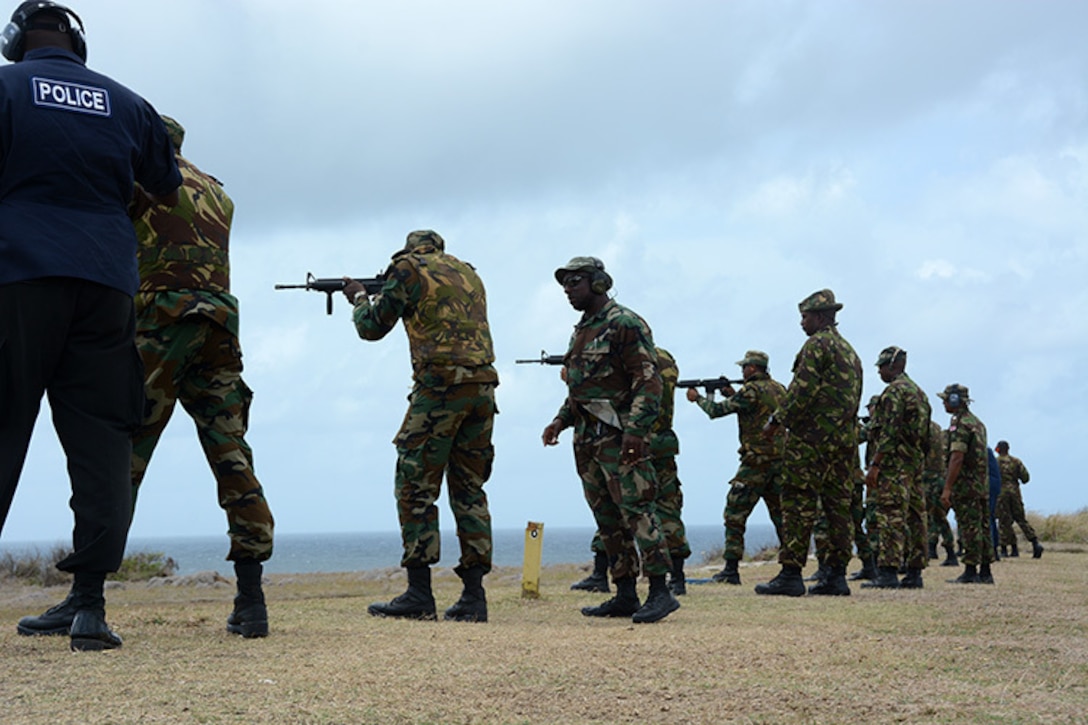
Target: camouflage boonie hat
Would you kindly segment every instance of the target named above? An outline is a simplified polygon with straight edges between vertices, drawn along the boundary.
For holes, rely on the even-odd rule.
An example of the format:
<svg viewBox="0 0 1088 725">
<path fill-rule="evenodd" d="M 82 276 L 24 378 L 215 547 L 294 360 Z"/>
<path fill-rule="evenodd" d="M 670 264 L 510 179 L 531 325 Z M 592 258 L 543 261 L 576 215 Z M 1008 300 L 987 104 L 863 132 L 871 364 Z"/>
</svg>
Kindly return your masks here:
<svg viewBox="0 0 1088 725">
<path fill-rule="evenodd" d="M 444 251 L 444 240 L 438 233 L 431 230 L 418 230 L 408 233 L 406 243 L 404 249 L 408 251 L 425 246 L 432 246 L 440 251 Z"/>
<path fill-rule="evenodd" d="M 1003 452 L 1008 451 L 1009 445 L 1007 441 L 1002 440 L 998 442 L 994 449 L 999 452 Z"/>
<path fill-rule="evenodd" d="M 753 365 L 766 369 L 769 363 L 769 357 L 767 353 L 757 350 L 750 350 L 745 353 L 744 358 L 736 363 L 738 366 Z"/>
<path fill-rule="evenodd" d="M 162 114 L 161 118 L 166 128 L 169 137 L 176 151 L 180 152 L 185 134 L 184 128 L 175 119 Z"/>
<path fill-rule="evenodd" d="M 968 387 L 958 384 L 950 384 L 941 392 L 937 394 L 940 399 L 945 400 L 949 400 L 951 396 L 956 396 L 961 403 L 970 402 Z"/>
<path fill-rule="evenodd" d="M 880 367 L 894 363 L 897 359 L 901 358 L 905 359 L 907 352 L 897 346 L 890 346 L 881 351 L 876 362 L 876 366 Z"/>
<path fill-rule="evenodd" d="M 873 395 L 870 399 L 866 406 L 868 408 L 875 408 L 878 404 L 880 399 L 880 395 Z"/>
<path fill-rule="evenodd" d="M 604 272 L 605 268 L 603 263 L 600 259 L 590 256 L 580 256 L 572 258 L 565 266 L 556 269 L 554 275 L 557 282 L 562 284 L 565 277 L 570 273 L 582 271 L 591 272 Z"/>
<path fill-rule="evenodd" d="M 810 295 L 798 304 L 800 312 L 839 311 L 844 305 L 835 301 L 835 297 L 833 291 L 829 289 L 824 289 Z"/>
</svg>

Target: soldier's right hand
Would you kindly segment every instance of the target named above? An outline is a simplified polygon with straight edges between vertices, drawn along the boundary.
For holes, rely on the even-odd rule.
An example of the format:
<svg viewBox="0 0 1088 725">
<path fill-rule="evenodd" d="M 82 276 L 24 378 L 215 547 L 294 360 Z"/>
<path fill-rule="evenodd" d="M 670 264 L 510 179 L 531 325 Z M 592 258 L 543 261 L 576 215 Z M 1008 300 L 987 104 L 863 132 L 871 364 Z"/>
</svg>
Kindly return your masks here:
<svg viewBox="0 0 1088 725">
<path fill-rule="evenodd" d="M 550 446 L 557 445 L 559 441 L 558 438 L 559 434 L 562 430 L 562 423 L 558 420 L 554 420 L 543 430 L 542 439 L 544 446 Z"/>
</svg>

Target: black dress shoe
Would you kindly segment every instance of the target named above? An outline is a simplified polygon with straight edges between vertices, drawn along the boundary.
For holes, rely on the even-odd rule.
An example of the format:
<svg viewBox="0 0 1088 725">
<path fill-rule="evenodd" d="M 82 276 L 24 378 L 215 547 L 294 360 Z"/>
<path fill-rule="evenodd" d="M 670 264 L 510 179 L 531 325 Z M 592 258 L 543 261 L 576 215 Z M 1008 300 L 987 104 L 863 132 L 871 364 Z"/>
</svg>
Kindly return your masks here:
<svg viewBox="0 0 1088 725">
<path fill-rule="evenodd" d="M 72 597 L 70 593 L 62 602 L 50 608 L 39 616 L 29 616 L 21 618 L 17 625 L 17 633 L 25 636 L 46 635 L 65 635 L 69 633 L 69 629 L 76 614 L 76 607 L 72 602 Z"/>
<path fill-rule="evenodd" d="M 110 630 L 105 620 L 104 612 L 97 610 L 79 610 L 73 619 L 70 630 L 71 643 L 70 647 L 72 651 L 98 651 L 122 647 L 122 638 Z"/>
</svg>

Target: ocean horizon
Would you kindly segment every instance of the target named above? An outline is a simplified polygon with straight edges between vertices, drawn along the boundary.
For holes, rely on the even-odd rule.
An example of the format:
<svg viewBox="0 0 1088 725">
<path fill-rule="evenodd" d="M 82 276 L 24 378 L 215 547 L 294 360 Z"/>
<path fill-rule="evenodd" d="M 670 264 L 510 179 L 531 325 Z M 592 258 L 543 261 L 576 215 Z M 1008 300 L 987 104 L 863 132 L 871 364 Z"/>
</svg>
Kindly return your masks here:
<svg viewBox="0 0 1088 725">
<path fill-rule="evenodd" d="M 279 574 L 325 572 L 348 572 L 400 566 L 401 544 L 399 531 L 383 532 L 322 533 L 310 534 L 276 534 L 274 555 L 265 565 L 265 572 Z M 160 553 L 178 563 L 177 573 L 183 575 L 212 570 L 232 575 L 232 564 L 224 559 L 230 546 L 227 536 L 177 537 L 131 537 L 125 555 L 143 552 Z M 595 530 L 585 527 L 549 527 L 545 526 L 543 533 L 542 561 L 544 565 L 589 563 L 592 559 L 590 544 Z M 525 529 L 495 529 L 493 533 L 493 565 L 498 566 L 521 567 L 524 557 Z M 688 561 L 690 566 L 702 564 L 708 552 L 721 550 L 724 542 L 723 525 L 695 525 L 686 528 L 692 556 Z M 770 524 L 749 525 L 745 538 L 747 553 L 751 554 L 765 547 L 778 545 L 774 529 Z M 0 543 L 0 553 L 22 554 L 35 551 L 46 552 L 64 541 Z M 452 568 L 458 563 L 459 547 L 455 533 L 443 531 L 441 543 L 442 558 L 438 566 Z"/>
</svg>

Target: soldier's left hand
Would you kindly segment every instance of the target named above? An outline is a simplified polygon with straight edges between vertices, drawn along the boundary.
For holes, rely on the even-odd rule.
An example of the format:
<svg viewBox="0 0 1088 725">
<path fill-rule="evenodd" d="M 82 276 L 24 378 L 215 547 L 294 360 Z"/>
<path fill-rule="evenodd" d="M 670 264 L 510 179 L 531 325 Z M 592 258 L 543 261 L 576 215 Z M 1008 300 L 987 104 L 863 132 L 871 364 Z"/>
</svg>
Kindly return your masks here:
<svg viewBox="0 0 1088 725">
<path fill-rule="evenodd" d="M 620 463 L 626 465 L 632 465 L 648 457 L 648 445 L 644 439 L 628 434 L 624 434 L 621 443 L 621 452 Z"/>
<path fill-rule="evenodd" d="M 346 276 L 344 278 L 345 285 L 342 291 L 345 297 L 349 303 L 354 305 L 354 298 L 357 293 L 361 291 L 365 291 L 365 287 L 360 283 Z"/>
<path fill-rule="evenodd" d="M 868 490 L 874 490 L 877 485 L 879 469 L 878 465 L 871 465 L 867 471 L 865 479 L 865 483 Z"/>
</svg>

